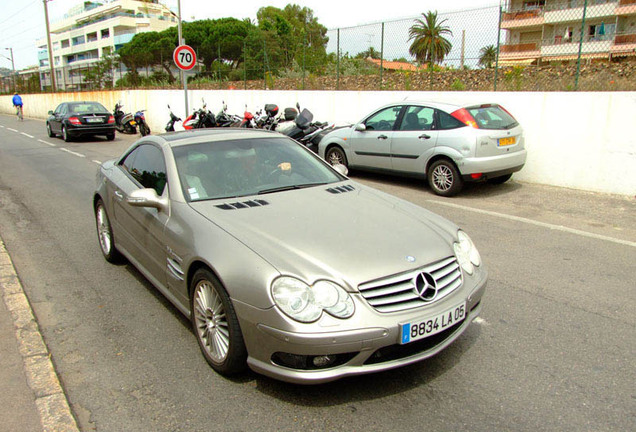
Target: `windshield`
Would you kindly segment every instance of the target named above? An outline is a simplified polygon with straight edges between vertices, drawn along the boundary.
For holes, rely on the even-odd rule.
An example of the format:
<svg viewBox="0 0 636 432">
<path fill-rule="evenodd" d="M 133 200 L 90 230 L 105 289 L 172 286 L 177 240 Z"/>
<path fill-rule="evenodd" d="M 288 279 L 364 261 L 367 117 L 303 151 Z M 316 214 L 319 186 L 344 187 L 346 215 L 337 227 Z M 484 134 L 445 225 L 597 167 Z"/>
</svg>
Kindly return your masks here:
<svg viewBox="0 0 636 432">
<path fill-rule="evenodd" d="M 496 104 L 485 105 L 467 108 L 467 109 L 474 119 L 480 129 L 492 129 L 499 130 L 510 129 L 518 125 L 518 122 L 506 111 Z"/>
<path fill-rule="evenodd" d="M 346 178 L 341 176 L 296 142 L 286 138 L 264 138 L 202 143 L 173 147 L 173 152 L 184 195 L 188 201 L 226 198 L 277 192 L 342 181 Z"/>
</svg>

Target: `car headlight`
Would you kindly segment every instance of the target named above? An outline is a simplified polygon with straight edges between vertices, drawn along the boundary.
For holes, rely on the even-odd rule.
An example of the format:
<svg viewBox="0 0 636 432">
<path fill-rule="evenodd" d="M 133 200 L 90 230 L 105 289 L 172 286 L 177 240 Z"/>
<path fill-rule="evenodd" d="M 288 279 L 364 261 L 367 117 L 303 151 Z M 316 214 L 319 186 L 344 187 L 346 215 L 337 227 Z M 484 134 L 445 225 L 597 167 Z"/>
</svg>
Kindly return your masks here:
<svg viewBox="0 0 636 432">
<path fill-rule="evenodd" d="M 477 249 L 468 235 L 459 229 L 458 234 L 458 242 L 454 242 L 454 250 L 460 265 L 465 272 L 472 275 L 475 266 L 479 266 L 481 263 L 481 259 Z"/>
<path fill-rule="evenodd" d="M 334 283 L 323 280 L 317 282 L 311 286 L 300 280 L 292 277 L 283 276 L 275 280 L 272 285 L 272 295 L 277 306 L 286 314 L 295 320 L 302 322 L 313 322 L 319 319 L 324 310 L 328 313 L 338 318 L 348 318 L 354 313 L 354 304 L 350 295 L 341 287 Z"/>
</svg>

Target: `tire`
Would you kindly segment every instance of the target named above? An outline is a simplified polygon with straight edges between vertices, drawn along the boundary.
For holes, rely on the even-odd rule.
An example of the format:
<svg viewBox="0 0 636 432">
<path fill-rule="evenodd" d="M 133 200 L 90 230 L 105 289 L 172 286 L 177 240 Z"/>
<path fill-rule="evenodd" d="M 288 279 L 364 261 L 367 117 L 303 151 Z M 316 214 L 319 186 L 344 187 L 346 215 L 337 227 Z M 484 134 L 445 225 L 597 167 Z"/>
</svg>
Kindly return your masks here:
<svg viewBox="0 0 636 432">
<path fill-rule="evenodd" d="M 203 268 L 196 271 L 191 281 L 191 319 L 192 327 L 203 355 L 213 369 L 223 375 L 231 375 L 242 372 L 246 369 L 247 354 L 238 319 L 229 296 L 218 280 L 209 270 Z"/>
<path fill-rule="evenodd" d="M 331 146 L 327 151 L 325 157 L 326 161 L 332 165 L 338 164 L 339 163 L 347 167 L 348 165 L 347 159 L 343 149 L 338 146 Z"/>
<path fill-rule="evenodd" d="M 63 140 L 66 142 L 70 142 L 71 140 L 71 138 L 68 133 L 67 129 L 63 124 L 61 130 Z"/>
<path fill-rule="evenodd" d="M 106 135 L 107 140 L 112 141 L 115 139 L 115 132 L 113 132 Z"/>
<path fill-rule="evenodd" d="M 48 136 L 52 138 L 56 137 L 56 135 L 52 130 L 49 122 L 46 123 L 47 132 Z"/>
<path fill-rule="evenodd" d="M 112 228 L 103 202 L 100 198 L 95 205 L 95 216 L 98 239 L 101 251 L 107 262 L 114 263 L 119 263 L 124 261 L 124 257 L 116 248 Z"/>
<path fill-rule="evenodd" d="M 440 159 L 432 163 L 428 171 L 428 181 L 431 188 L 435 194 L 448 197 L 453 196 L 460 192 L 463 186 L 463 181 L 459 172 L 454 163 L 446 159 Z"/>
<path fill-rule="evenodd" d="M 129 123 L 126 123 L 124 126 L 123 132 L 129 134 L 136 134 L 137 130 L 137 128 Z"/>
<path fill-rule="evenodd" d="M 512 176 L 512 174 L 507 174 L 505 175 L 488 179 L 487 181 L 488 183 L 497 185 L 502 184 L 509 180 Z"/>
<path fill-rule="evenodd" d="M 139 130 L 141 135 L 144 136 L 148 135 L 150 134 L 150 130 L 148 126 L 144 123 L 139 125 Z"/>
</svg>

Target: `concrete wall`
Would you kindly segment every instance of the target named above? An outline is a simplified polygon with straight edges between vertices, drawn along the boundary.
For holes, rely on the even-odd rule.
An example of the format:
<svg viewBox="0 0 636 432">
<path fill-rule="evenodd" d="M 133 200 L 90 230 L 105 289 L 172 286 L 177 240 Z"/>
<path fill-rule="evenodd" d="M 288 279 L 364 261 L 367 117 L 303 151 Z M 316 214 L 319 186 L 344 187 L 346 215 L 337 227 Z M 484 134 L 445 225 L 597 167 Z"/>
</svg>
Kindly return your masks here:
<svg viewBox="0 0 636 432">
<path fill-rule="evenodd" d="M 636 92 L 559 93 L 555 92 L 421 92 L 289 91 L 196 90 L 188 92 L 189 110 L 200 107 L 202 97 L 214 113 L 221 109 L 222 101 L 227 102 L 229 113 L 242 114 L 246 105 L 251 112 L 262 108 L 265 103 L 276 103 L 281 109 L 299 103 L 313 112 L 316 120 L 334 122 L 354 122 L 378 106 L 398 100 L 410 99 L 468 103 L 496 102 L 508 109 L 524 127 L 529 158 L 524 169 L 514 175 L 517 180 L 585 190 L 634 196 L 636 192 Z M 25 116 L 43 119 L 63 100 L 97 100 L 111 110 L 119 99 L 123 102 L 125 112 L 146 108 L 148 122 L 154 133 L 162 132 L 169 116 L 166 104 L 170 104 L 175 113 L 185 119 L 185 98 L 182 90 L 131 90 L 95 92 L 23 95 Z M 0 96 L 0 113 L 12 113 L 11 96 Z"/>
</svg>

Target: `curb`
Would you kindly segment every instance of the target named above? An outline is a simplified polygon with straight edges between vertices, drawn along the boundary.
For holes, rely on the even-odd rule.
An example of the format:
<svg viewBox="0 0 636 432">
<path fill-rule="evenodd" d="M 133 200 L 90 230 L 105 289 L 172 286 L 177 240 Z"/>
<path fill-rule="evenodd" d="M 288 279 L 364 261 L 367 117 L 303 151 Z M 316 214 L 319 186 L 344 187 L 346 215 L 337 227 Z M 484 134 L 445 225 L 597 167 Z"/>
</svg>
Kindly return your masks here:
<svg viewBox="0 0 636 432">
<path fill-rule="evenodd" d="M 20 355 L 22 356 L 25 374 L 27 378 L 28 385 L 32 391 L 44 432 L 80 432 L 76 422 L 72 414 L 65 394 L 61 386 L 56 372 L 53 366 L 48 349 L 45 344 L 34 316 L 29 302 L 15 271 L 12 261 L 0 237 L 0 286 L 4 302 L 12 317 Z"/>
</svg>

